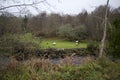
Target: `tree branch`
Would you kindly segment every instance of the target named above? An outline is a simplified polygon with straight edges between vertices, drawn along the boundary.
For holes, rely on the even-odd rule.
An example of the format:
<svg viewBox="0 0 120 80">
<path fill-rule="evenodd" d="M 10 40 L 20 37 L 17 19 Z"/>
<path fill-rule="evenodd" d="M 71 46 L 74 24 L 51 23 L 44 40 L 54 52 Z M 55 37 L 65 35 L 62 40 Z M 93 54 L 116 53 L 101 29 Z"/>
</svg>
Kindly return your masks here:
<svg viewBox="0 0 120 80">
<path fill-rule="evenodd" d="M 20 4 L 12 5 L 0 8 L 0 10 L 4 10 L 8 8 L 16 7 L 21 6 L 30 6 L 39 4 L 45 2 L 47 0 L 42 0 L 42 1 L 34 3 L 34 2 L 30 4 Z"/>
</svg>

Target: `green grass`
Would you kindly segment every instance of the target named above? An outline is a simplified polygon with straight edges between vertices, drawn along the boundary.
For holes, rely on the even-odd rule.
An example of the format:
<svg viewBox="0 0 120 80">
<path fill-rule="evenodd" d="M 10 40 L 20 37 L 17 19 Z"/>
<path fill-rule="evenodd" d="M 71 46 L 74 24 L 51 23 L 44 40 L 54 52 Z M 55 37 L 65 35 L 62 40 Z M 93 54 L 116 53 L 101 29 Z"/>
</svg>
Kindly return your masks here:
<svg viewBox="0 0 120 80">
<path fill-rule="evenodd" d="M 78 45 L 75 44 L 75 41 L 73 42 L 68 41 L 60 39 L 43 39 L 41 45 L 42 48 L 86 48 L 87 47 L 87 43 L 84 43 L 82 42 Z M 51 44 L 54 42 L 56 42 L 56 45 Z"/>
<path fill-rule="evenodd" d="M 23 42 L 31 42 L 37 44 L 38 44 L 39 48 L 45 49 L 50 48 L 60 48 L 58 49 L 64 48 L 68 48 L 66 49 L 73 48 L 86 48 L 87 47 L 87 43 L 80 42 L 80 44 L 78 45 L 75 44 L 75 41 L 73 42 L 62 39 L 50 38 L 45 39 L 47 38 L 44 39 L 38 38 L 33 37 L 31 33 L 28 33 L 24 35 L 15 35 L 13 36 Z M 51 44 L 54 42 L 56 42 L 56 45 Z M 18 37 L 15 37 L 16 36 Z"/>
</svg>

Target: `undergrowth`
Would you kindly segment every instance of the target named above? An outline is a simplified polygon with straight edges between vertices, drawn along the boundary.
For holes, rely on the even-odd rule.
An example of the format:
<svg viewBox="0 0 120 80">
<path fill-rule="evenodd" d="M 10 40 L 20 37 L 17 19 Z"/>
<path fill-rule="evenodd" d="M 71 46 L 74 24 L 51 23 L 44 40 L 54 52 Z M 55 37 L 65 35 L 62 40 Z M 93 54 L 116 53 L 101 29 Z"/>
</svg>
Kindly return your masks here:
<svg viewBox="0 0 120 80">
<path fill-rule="evenodd" d="M 77 65 L 69 64 L 69 62 L 68 60 L 68 64 L 52 64 L 49 59 L 33 59 L 26 61 L 22 62 L 18 62 L 14 60 L 11 61 L 7 66 L 0 70 L 0 80 L 119 80 L 120 78 L 120 64 L 118 63 L 116 63 L 106 59 L 101 59 L 94 61 L 85 63 L 87 64 L 83 64 Z"/>
</svg>

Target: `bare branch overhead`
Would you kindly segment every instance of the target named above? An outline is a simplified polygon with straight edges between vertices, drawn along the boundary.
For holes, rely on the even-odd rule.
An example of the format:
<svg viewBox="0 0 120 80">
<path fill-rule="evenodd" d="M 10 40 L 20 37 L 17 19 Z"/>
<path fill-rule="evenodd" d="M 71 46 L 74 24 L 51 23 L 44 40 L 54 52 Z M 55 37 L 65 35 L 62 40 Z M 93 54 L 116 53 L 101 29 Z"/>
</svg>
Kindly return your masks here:
<svg viewBox="0 0 120 80">
<path fill-rule="evenodd" d="M 25 4 L 27 3 L 22 4 L 18 4 L 6 6 L 2 6 L 0 9 L 0 10 L 4 10 L 8 8 L 16 7 L 21 6 L 31 6 L 39 4 L 45 2 L 47 0 L 42 0 L 42 1 L 30 3 L 31 4 Z"/>
</svg>

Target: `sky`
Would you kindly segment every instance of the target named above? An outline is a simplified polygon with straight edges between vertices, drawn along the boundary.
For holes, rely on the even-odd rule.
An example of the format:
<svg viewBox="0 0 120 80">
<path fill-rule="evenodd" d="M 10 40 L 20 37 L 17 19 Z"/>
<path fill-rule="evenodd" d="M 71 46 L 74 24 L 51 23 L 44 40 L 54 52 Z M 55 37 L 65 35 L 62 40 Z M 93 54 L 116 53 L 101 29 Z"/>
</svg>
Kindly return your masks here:
<svg viewBox="0 0 120 80">
<path fill-rule="evenodd" d="M 84 10 L 87 10 L 89 12 L 93 11 L 94 9 L 100 5 L 105 5 L 107 1 L 108 0 L 48 0 L 49 3 L 55 7 L 52 9 L 53 12 L 67 14 L 77 14 Z M 113 7 L 114 8 L 116 8 L 120 6 L 120 0 L 110 0 L 109 5 Z M 49 10 L 47 10 L 47 12 L 52 12 Z"/>
<path fill-rule="evenodd" d="M 38 10 L 34 9 L 36 8 L 30 7 L 29 6 L 29 11 L 33 14 L 35 15 L 43 11 L 47 12 L 48 13 L 52 13 L 67 14 L 71 14 L 75 15 L 73 14 L 78 14 L 84 10 L 87 10 L 89 12 L 93 11 L 95 8 L 101 5 L 105 5 L 107 1 L 108 0 L 48 0 L 46 1 L 50 4 L 42 3 L 37 6 Z M 110 0 L 109 5 L 114 8 L 116 8 L 120 6 L 120 0 Z M 31 3 L 29 2 L 33 0 L 18 0 L 22 2 L 23 1 L 27 3 Z M 15 12 L 16 9 L 14 8 L 10 8 L 9 11 L 14 12 Z M 9 3 L 9 5 L 12 5 L 12 3 Z"/>
</svg>

